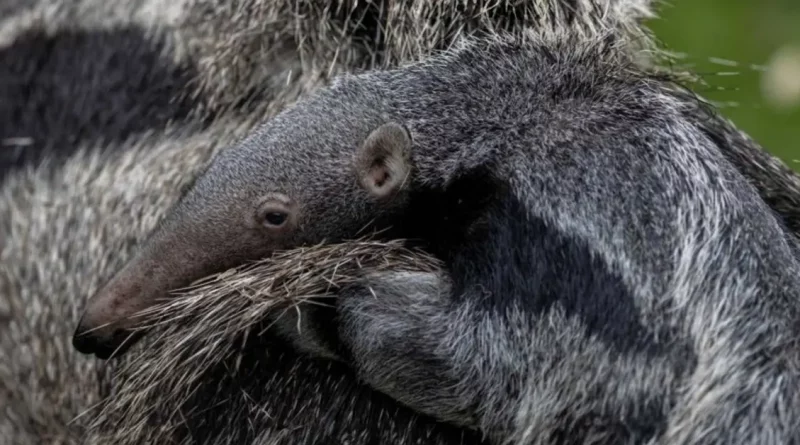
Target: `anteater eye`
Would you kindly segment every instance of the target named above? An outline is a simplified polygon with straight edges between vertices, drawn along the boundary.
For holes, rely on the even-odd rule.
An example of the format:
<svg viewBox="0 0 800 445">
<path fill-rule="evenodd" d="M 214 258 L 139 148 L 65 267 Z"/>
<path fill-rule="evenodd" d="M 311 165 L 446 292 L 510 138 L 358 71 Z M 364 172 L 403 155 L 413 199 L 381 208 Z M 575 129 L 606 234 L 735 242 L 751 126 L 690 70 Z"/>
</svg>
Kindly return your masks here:
<svg viewBox="0 0 800 445">
<path fill-rule="evenodd" d="M 265 222 L 269 225 L 278 227 L 284 224 L 288 218 L 287 214 L 283 212 L 267 212 L 264 217 Z"/>
<path fill-rule="evenodd" d="M 297 208 L 293 201 L 289 197 L 284 194 L 278 193 L 269 193 L 262 197 L 255 210 L 248 218 L 248 225 L 253 228 L 265 228 L 275 235 L 279 232 L 283 233 L 293 228 L 296 223 L 296 216 Z"/>
</svg>

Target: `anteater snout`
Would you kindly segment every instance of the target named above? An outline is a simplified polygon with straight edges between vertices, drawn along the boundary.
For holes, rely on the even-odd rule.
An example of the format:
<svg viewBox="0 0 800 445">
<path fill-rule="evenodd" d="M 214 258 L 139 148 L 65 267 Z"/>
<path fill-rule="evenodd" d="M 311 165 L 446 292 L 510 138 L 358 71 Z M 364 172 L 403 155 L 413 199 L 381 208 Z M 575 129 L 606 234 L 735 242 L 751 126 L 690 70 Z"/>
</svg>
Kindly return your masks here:
<svg viewBox="0 0 800 445">
<path fill-rule="evenodd" d="M 175 232 L 164 229 L 153 236 L 145 246 L 107 283 L 88 301 L 83 314 L 73 335 L 73 347 L 83 354 L 93 354 L 102 359 L 120 356 L 145 334 L 148 310 L 160 302 L 171 298 L 171 291 L 185 286 L 209 273 L 213 273 L 223 266 L 226 255 L 211 255 L 205 250 L 198 250 L 193 244 L 200 244 L 200 240 L 196 243 L 186 236 L 174 236 Z"/>
<path fill-rule="evenodd" d="M 85 354 L 93 354 L 102 359 L 107 359 L 112 356 L 120 356 L 126 351 L 142 336 L 141 329 L 136 329 L 137 313 L 142 310 L 146 309 L 153 303 L 155 291 L 149 286 L 141 284 L 139 280 L 131 280 L 128 276 L 127 271 L 123 271 L 89 300 L 72 338 L 73 347 L 78 351 Z"/>
<path fill-rule="evenodd" d="M 79 352 L 85 354 L 93 354 L 97 357 L 104 360 L 114 357 L 118 357 L 122 355 L 138 340 L 141 335 L 140 333 L 119 328 L 103 329 L 96 330 L 86 323 L 82 317 L 73 335 L 72 342 L 73 347 Z"/>
</svg>

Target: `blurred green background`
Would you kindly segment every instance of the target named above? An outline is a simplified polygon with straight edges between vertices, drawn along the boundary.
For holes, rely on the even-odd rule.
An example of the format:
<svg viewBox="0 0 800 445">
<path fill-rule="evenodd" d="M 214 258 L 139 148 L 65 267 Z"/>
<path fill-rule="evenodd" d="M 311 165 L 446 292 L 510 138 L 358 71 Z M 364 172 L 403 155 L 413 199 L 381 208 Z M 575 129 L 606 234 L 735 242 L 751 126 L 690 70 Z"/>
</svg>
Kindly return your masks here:
<svg viewBox="0 0 800 445">
<path fill-rule="evenodd" d="M 666 48 L 680 56 L 675 62 L 676 67 L 686 66 L 701 76 L 703 82 L 694 87 L 695 91 L 721 107 L 721 112 L 732 120 L 768 150 L 780 157 L 796 170 L 800 172 L 800 0 L 672 0 L 661 3 L 658 18 L 648 23 Z"/>
</svg>

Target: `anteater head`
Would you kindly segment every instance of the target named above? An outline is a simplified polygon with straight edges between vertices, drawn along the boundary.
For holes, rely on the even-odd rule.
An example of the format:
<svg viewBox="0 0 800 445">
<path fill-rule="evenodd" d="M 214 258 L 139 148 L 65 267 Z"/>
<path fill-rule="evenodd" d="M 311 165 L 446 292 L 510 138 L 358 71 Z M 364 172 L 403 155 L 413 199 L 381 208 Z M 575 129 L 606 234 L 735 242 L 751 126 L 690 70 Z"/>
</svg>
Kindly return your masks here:
<svg viewBox="0 0 800 445">
<path fill-rule="evenodd" d="M 220 153 L 129 262 L 89 300 L 73 337 L 73 345 L 78 351 L 104 358 L 121 354 L 131 346 L 140 334 L 132 335 L 136 314 L 149 308 L 175 291 L 203 277 L 268 255 L 277 250 L 324 242 L 334 242 L 357 236 L 366 228 L 382 229 L 402 208 L 407 197 L 411 162 L 412 136 L 405 126 L 372 112 L 342 114 L 347 107 L 332 107 L 330 95 L 313 98 L 282 113 L 240 144 Z"/>
</svg>

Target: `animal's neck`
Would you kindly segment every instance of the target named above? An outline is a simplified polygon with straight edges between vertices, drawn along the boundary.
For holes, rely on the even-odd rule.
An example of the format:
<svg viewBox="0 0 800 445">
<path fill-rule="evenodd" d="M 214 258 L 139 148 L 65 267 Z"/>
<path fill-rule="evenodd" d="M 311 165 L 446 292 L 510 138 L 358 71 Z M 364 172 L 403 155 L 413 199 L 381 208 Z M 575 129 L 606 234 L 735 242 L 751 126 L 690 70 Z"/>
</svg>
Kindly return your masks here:
<svg viewBox="0 0 800 445">
<path fill-rule="evenodd" d="M 446 262 L 455 254 L 457 248 L 468 241 L 467 236 L 479 222 L 492 202 L 496 200 L 502 185 L 488 169 L 477 169 L 468 175 L 457 177 L 447 188 L 433 187 L 421 187 L 411 195 L 408 208 L 400 224 L 395 227 L 392 236 L 410 239 L 411 244 L 422 248 Z"/>
</svg>

